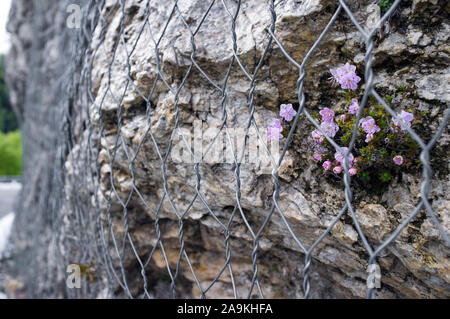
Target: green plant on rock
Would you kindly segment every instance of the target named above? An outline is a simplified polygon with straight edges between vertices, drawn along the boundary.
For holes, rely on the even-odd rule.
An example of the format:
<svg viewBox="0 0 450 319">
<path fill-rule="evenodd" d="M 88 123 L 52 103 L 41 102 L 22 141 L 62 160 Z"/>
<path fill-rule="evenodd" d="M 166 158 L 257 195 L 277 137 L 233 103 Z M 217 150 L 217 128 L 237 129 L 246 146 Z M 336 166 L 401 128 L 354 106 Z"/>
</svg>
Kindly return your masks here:
<svg viewBox="0 0 450 319">
<path fill-rule="evenodd" d="M 379 6 L 380 6 L 381 13 L 383 13 L 387 12 L 392 5 L 394 1 L 392 0 L 380 0 Z"/>
<path fill-rule="evenodd" d="M 419 122 L 420 114 L 415 115 L 411 108 L 404 109 L 397 114 L 397 118 L 393 118 L 374 98 L 369 98 L 364 109 L 360 107 L 357 90 L 358 84 L 361 79 L 356 73 L 356 67 L 348 64 L 330 71 L 333 76 L 331 82 L 336 85 L 340 85 L 342 89 L 342 98 L 345 106 L 344 110 L 335 111 L 330 108 L 324 108 L 313 116 L 319 122 L 321 130 L 313 128 L 309 144 L 312 150 L 314 160 L 321 165 L 323 172 L 328 175 L 342 176 L 344 170 L 345 154 L 348 156 L 349 174 L 363 184 L 369 184 L 375 190 L 379 190 L 390 183 L 395 175 L 402 171 L 420 166 L 419 155 L 420 149 L 417 143 L 410 137 L 407 130 Z M 351 153 L 347 151 L 352 138 L 357 119 L 358 113 L 362 113 L 357 128 L 357 136 Z M 342 151 L 336 150 L 327 139 L 325 135 L 339 145 Z M 385 99 L 390 103 L 393 99 L 393 95 Z"/>
</svg>

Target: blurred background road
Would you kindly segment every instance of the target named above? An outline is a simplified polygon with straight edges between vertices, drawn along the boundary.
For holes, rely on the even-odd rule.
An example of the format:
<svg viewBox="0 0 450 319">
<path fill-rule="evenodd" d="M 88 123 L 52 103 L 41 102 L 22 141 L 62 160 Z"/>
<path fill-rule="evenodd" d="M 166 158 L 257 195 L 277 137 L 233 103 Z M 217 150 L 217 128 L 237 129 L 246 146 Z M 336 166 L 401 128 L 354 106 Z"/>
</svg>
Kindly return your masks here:
<svg viewBox="0 0 450 319">
<path fill-rule="evenodd" d="M 17 182 L 6 182 L 0 181 L 0 299 L 7 299 L 7 294 L 5 293 L 7 285 L 12 282 L 9 274 L 7 261 L 3 259 L 7 250 L 9 236 L 11 232 L 14 219 L 13 206 L 16 198 L 21 189 L 21 184 Z"/>
<path fill-rule="evenodd" d="M 0 181 L 0 219 L 6 215 L 12 212 L 13 212 L 13 207 L 14 201 L 19 192 L 21 188 L 21 184 L 17 182 L 5 183 L 1 183 Z"/>
<path fill-rule="evenodd" d="M 2 258 L 5 251 L 6 251 L 8 242 L 9 236 L 11 232 L 14 219 L 14 215 L 13 210 L 14 206 L 14 202 L 17 196 L 21 189 L 21 184 L 14 181 L 6 183 L 2 181 L 0 184 L 0 259 Z"/>
</svg>

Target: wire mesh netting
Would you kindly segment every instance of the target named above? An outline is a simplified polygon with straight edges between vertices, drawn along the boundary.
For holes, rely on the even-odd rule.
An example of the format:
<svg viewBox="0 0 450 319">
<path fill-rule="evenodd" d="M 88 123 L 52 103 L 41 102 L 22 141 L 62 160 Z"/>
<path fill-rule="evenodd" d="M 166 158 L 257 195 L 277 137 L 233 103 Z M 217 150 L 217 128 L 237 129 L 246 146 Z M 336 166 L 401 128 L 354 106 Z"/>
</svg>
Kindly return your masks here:
<svg viewBox="0 0 450 319">
<path fill-rule="evenodd" d="M 129 33 L 128 25 L 134 14 L 125 0 L 109 1 L 95 1 L 81 2 L 83 20 L 80 31 L 66 41 L 75 54 L 70 67 L 61 75 L 67 81 L 54 84 L 62 89 L 55 101 L 67 100 L 52 125 L 62 133 L 55 139 L 39 139 L 49 141 L 49 147 L 59 146 L 54 158 L 47 160 L 55 163 L 48 174 L 54 190 L 42 199 L 42 211 L 48 211 L 52 231 L 51 246 L 60 273 L 65 273 L 67 265 L 78 263 L 83 267 L 83 289 L 66 289 L 68 297 L 98 296 L 101 291 L 106 296 L 119 295 L 118 288 L 129 298 L 153 298 L 153 282 L 151 278 L 156 256 L 163 261 L 171 297 L 179 297 L 180 268 L 187 268 L 197 289 L 197 297 L 205 298 L 220 278 L 227 277 L 235 298 L 264 297 L 264 284 L 258 269 L 262 239 L 274 215 L 281 220 L 289 235 L 304 255 L 304 264 L 302 268 L 303 296 L 309 299 L 314 281 L 311 277 L 314 256 L 317 248 L 346 214 L 351 218 L 368 257 L 369 280 L 374 280 L 378 257 L 423 209 L 448 245 L 449 239 L 429 201 L 431 180 L 430 151 L 446 127 L 450 112 L 446 111 L 444 118 L 431 140 L 425 142 L 411 127 L 406 130 L 421 148 L 420 160 L 423 166 L 420 200 L 415 208 L 382 243 L 375 245 L 368 240 L 361 227 L 353 204 L 353 193 L 348 156 L 345 156 L 343 176 L 345 203 L 329 225 L 310 246 L 302 242 L 279 204 L 279 198 L 283 191 L 279 178 L 279 171 L 300 122 L 308 121 L 323 134 L 336 151 L 345 152 L 323 129 L 306 106 L 304 82 L 308 75 L 305 70 L 310 58 L 339 18 L 345 15 L 365 40 L 365 88 L 347 152 L 354 148 L 362 115 L 370 96 L 374 97 L 392 117 L 403 123 L 396 113 L 374 89 L 373 63 L 374 39 L 377 31 L 395 11 L 401 1 L 396 0 L 371 31 L 359 24 L 344 0 L 336 1 L 337 8 L 306 54 L 300 58 L 291 56 L 277 36 L 277 4 L 275 0 L 268 1 L 266 7 L 272 21 L 266 31 L 264 48 L 252 71 L 241 61 L 235 24 L 242 14 L 241 1 L 211 0 L 195 22 L 185 18 L 180 7 L 183 1 L 168 1 L 159 13 L 152 7 L 150 0 L 145 1 L 145 13 L 133 38 Z M 261 70 L 269 62 L 271 50 L 278 50 L 297 72 L 298 111 L 279 154 L 274 155 L 266 144 L 264 128 L 256 120 L 255 92 Z M 199 78 L 207 82 L 220 99 L 221 118 L 218 131 L 208 142 L 203 153 L 198 154 L 187 141 L 183 128 L 182 97 Z M 241 168 L 251 133 L 255 133 L 270 161 L 272 197 L 261 223 L 254 223 L 242 205 L 243 198 Z M 185 231 L 188 218 L 200 205 L 223 238 L 223 265 L 216 272 L 213 280 L 204 283 L 198 276 L 194 266 L 196 256 L 185 247 L 186 236 L 196 236 Z M 218 214 L 202 188 L 204 180 L 204 159 L 222 134 L 229 145 L 230 170 L 234 178 L 234 201 L 227 217 Z M 218 75 L 203 67 L 198 54 L 199 34 L 212 9 L 224 11 L 229 20 L 219 22 L 229 25 L 229 34 L 223 36 L 231 40 L 232 58 L 227 62 L 226 73 Z M 166 78 L 160 47 L 169 26 L 175 19 L 183 26 L 190 39 L 189 67 L 179 69 L 183 72 L 176 86 Z M 228 105 L 229 79 L 237 75 L 246 77 L 248 85 L 247 116 L 240 148 L 233 147 Z M 229 241 L 236 218 L 243 221 L 251 242 L 251 280 L 243 295 L 232 261 L 233 248 Z M 177 190 L 170 185 L 177 174 L 170 162 L 177 142 L 182 143 L 193 161 L 183 167 L 191 173 L 191 179 L 178 178 L 178 189 L 190 188 L 193 195 L 182 208 L 176 202 Z M 155 117 L 155 96 L 159 90 L 165 90 L 172 98 L 170 138 L 163 142 L 152 128 Z M 126 99 L 131 91 L 140 98 L 139 108 L 146 110 L 137 125 L 145 128 L 134 145 L 130 145 L 128 132 L 124 129 L 125 113 L 130 111 L 131 102 Z M 136 82 L 136 61 L 148 59 L 135 54 L 138 45 L 148 46 L 148 53 L 156 63 L 156 72 L 149 77 L 151 83 L 145 89 Z M 136 245 L 137 237 L 144 235 L 133 231 L 130 213 L 140 207 L 152 217 L 145 230 L 151 239 L 149 246 Z M 178 253 L 173 264 L 165 246 L 165 228 L 159 223 L 162 215 L 177 221 Z M 157 197 L 149 197 L 148 193 L 157 192 L 156 188 L 140 185 L 135 176 L 157 175 L 160 192 Z M 155 29 L 151 22 L 155 15 L 167 15 L 166 22 Z M 33 132 L 27 131 L 25 126 L 25 150 L 32 150 Z M 120 36 L 111 41 L 107 35 L 112 25 Z M 97 64 L 107 65 L 105 74 L 94 73 Z M 376 288 L 367 288 L 367 298 L 375 298 Z M 142 160 L 143 149 L 155 157 Z M 129 264 L 134 264 L 137 271 L 129 272 Z M 100 76 L 103 87 L 94 86 Z M 147 159 L 150 166 L 144 167 L 140 164 Z M 115 85 L 117 76 L 121 77 L 120 86 Z"/>
</svg>

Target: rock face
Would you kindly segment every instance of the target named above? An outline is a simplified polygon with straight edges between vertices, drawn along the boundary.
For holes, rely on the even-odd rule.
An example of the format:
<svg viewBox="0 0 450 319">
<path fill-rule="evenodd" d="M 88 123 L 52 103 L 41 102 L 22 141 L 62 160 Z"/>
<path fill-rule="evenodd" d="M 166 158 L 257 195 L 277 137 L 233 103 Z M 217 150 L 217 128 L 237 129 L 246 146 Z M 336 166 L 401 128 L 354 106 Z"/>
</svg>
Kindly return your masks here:
<svg viewBox="0 0 450 319">
<path fill-rule="evenodd" d="M 279 187 L 275 188 L 269 163 L 244 163 L 237 168 L 227 144 L 227 132 L 246 129 L 253 110 L 255 124 L 262 133 L 282 103 L 298 103 L 297 89 L 298 71 L 274 43 L 267 49 L 270 37 L 267 30 L 273 24 L 275 35 L 290 56 L 300 64 L 338 7 L 338 0 L 277 1 L 272 17 L 269 1 L 261 0 L 242 3 L 240 7 L 229 1 L 213 3 L 199 0 L 180 1 L 175 8 L 165 0 L 149 1 L 106 1 L 104 5 L 81 3 L 85 17 L 81 30 L 69 30 L 64 26 L 65 2 L 42 1 L 42 7 L 24 0 L 15 0 L 10 24 L 13 38 L 13 50 L 9 57 L 8 75 L 17 109 L 23 104 L 29 146 L 40 141 L 44 123 L 57 129 L 48 131 L 50 139 L 48 150 L 26 158 L 29 189 L 37 188 L 49 197 L 45 201 L 24 190 L 17 229 L 28 219 L 33 205 L 40 203 L 38 212 L 49 211 L 40 237 L 39 261 L 56 271 L 62 281 L 66 265 L 74 262 L 93 265 L 100 279 L 95 283 L 84 282 L 82 294 L 96 297 L 131 296 L 170 297 L 175 290 L 178 297 L 200 297 L 200 289 L 210 298 L 260 296 L 258 285 L 266 298 L 297 298 L 305 296 L 302 286 L 305 254 L 297 239 L 308 249 L 335 219 L 346 202 L 342 185 L 326 178 L 320 173 L 305 142 L 311 130 L 307 120 L 301 119 L 279 170 Z M 400 84 L 413 88 L 405 100 L 427 111 L 428 130 L 418 133 L 427 141 L 443 120 L 443 111 L 448 108 L 449 9 L 445 1 L 404 1 L 375 37 L 374 61 L 375 87 L 383 95 L 394 95 Z M 379 256 L 382 286 L 375 294 L 381 298 L 449 298 L 449 251 L 433 223 L 422 211 Z M 349 214 L 344 214 L 332 230 L 314 250 L 309 274 L 312 298 L 365 298 L 368 256 Z M 412 213 L 420 197 L 421 172 L 411 172 L 394 181 L 382 195 L 357 186 L 353 189 L 353 206 L 363 231 L 372 246 L 377 247 Z M 364 72 L 365 40 L 342 12 L 307 64 L 305 82 L 306 108 L 313 110 L 333 105 L 333 93 L 328 82 L 330 68 L 345 62 L 355 64 L 360 75 Z M 448 153 L 449 134 L 446 129 L 431 155 L 433 168 L 441 167 L 432 182 L 430 201 L 445 230 L 449 230 Z M 47 45 L 29 45 L 38 29 L 26 27 L 37 21 L 46 5 L 61 20 L 47 38 Z M 380 11 L 376 4 L 363 1 L 349 1 L 349 7 L 362 27 L 368 28 L 378 22 Z M 45 276 L 25 280 L 32 288 L 29 295 L 78 296 L 78 292 L 55 287 Z M 196 163 L 215 136 L 206 132 L 222 132 L 214 148 L 226 151 L 222 158 Z M 68 90 L 61 92 L 62 100 L 53 104 L 57 77 L 69 79 Z M 24 86 L 24 79 L 35 68 L 26 62 L 36 53 L 43 58 L 38 71 Z M 49 88 L 49 92 L 34 92 L 38 102 L 34 107 L 31 100 L 21 101 L 38 83 Z M 78 33 L 78 41 L 73 51 L 62 36 Z M 53 67 L 49 53 L 53 50 L 56 57 L 71 67 Z M 60 107 L 54 119 L 42 118 L 44 110 L 53 111 Z M 181 130 L 193 148 L 193 157 L 179 135 Z M 45 68 L 51 69 L 49 82 L 43 82 Z M 242 145 L 243 137 L 237 134 L 235 149 Z M 272 210 L 273 196 L 279 196 L 277 209 Z M 17 243 L 31 241 L 26 233 Z M 43 166 L 41 177 L 32 169 Z M 269 215 L 271 219 L 254 239 Z M 182 162 L 175 156 L 183 149 Z M 50 169 L 49 162 L 56 162 L 54 170 Z M 197 129 L 204 137 L 194 135 Z"/>
</svg>

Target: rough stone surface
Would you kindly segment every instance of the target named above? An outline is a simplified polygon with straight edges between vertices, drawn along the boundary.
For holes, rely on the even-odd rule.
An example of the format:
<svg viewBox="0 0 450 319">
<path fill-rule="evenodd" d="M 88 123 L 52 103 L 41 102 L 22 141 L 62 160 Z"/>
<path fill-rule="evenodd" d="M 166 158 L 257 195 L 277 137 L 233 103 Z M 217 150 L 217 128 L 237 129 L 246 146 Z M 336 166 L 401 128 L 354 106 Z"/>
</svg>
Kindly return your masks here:
<svg viewBox="0 0 450 319">
<path fill-rule="evenodd" d="M 165 199 L 160 159 L 152 140 L 146 132 L 150 130 L 161 151 L 167 148 L 177 119 L 183 129 L 192 130 L 196 121 L 201 121 L 204 129 L 221 127 L 222 121 L 221 95 L 197 69 L 193 70 L 176 99 L 162 80 L 156 82 L 158 70 L 154 44 L 147 27 L 139 34 L 145 12 L 145 1 L 129 0 L 126 4 L 125 38 L 127 50 L 121 44 L 113 54 L 119 36 L 122 12 L 114 8 L 115 1 L 106 1 L 103 13 L 110 12 L 104 34 L 99 21 L 90 48 L 98 48 L 92 63 L 92 86 L 94 103 L 76 104 L 88 110 L 94 131 L 91 143 L 98 148 L 99 182 L 97 196 L 102 217 L 105 221 L 109 210 L 118 239 L 124 232 L 122 201 L 127 203 L 128 230 L 141 257 L 145 256 L 156 244 L 155 218 L 152 212 L 162 199 L 159 223 L 168 263 L 175 268 L 180 248 L 178 219 L 172 206 L 182 213 L 196 194 L 196 176 L 193 164 L 168 163 L 166 181 L 171 200 Z M 374 67 L 376 88 L 382 95 L 391 94 L 402 84 L 412 86 L 415 100 L 424 109 L 429 110 L 429 131 L 422 137 L 427 140 L 436 129 L 449 102 L 449 80 L 448 7 L 445 1 L 405 1 L 375 38 Z M 421 213 L 379 257 L 383 286 L 376 293 L 379 298 L 450 298 L 450 267 L 447 248 L 425 212 Z M 280 171 L 280 189 L 279 206 L 292 230 L 306 247 L 310 247 L 330 224 L 345 202 L 342 184 L 324 178 L 312 161 L 312 156 L 303 141 L 310 132 L 306 121 L 301 121 Z M 346 214 L 313 253 L 311 272 L 311 290 L 313 298 L 365 298 L 368 257 L 350 216 Z M 259 242 L 258 271 L 265 297 L 282 298 L 302 297 L 304 254 L 292 237 L 279 213 L 275 211 Z M 361 76 L 364 71 L 365 41 L 343 13 L 313 55 L 306 69 L 305 90 L 308 110 L 332 105 L 334 93 L 328 85 L 329 68 L 352 60 Z M 355 185 L 353 206 L 364 233 L 376 247 L 412 212 L 420 197 L 421 172 L 405 174 L 393 182 L 384 194 L 374 194 Z M 276 4 L 277 18 L 275 34 L 290 55 L 300 63 L 336 9 L 338 0 L 281 0 Z M 225 264 L 225 233 L 198 197 L 184 218 L 184 244 L 197 276 L 204 290 Z M 275 116 L 281 103 L 298 103 L 296 85 L 298 73 L 275 45 L 269 53 L 258 75 L 254 93 L 255 121 L 261 129 Z M 197 64 L 214 82 L 220 83 L 233 56 L 230 19 L 221 3 L 216 3 L 195 38 Z M 243 2 L 236 24 L 237 54 L 243 66 L 252 74 L 268 40 L 267 30 L 271 20 L 267 0 Z M 171 90 L 178 88 L 191 63 L 192 48 L 189 33 L 180 18 L 173 18 L 159 45 L 161 73 Z M 211 209 L 222 222 L 229 220 L 236 202 L 234 167 L 231 163 L 219 163 L 214 165 L 200 164 L 200 191 Z M 272 205 L 273 187 L 272 177 L 259 167 L 241 165 L 241 207 L 253 229 L 259 229 Z M 58 213 L 70 216 L 75 193 L 85 202 L 94 205 L 95 186 L 87 184 L 81 191 L 77 182 L 87 169 L 84 165 L 89 131 L 79 124 L 74 147 L 64 160 L 66 201 Z M 239 297 L 246 296 L 253 276 L 252 261 L 253 239 L 241 216 L 237 214 L 232 224 L 229 241 L 233 271 Z M 249 117 L 248 98 L 250 82 L 236 64 L 227 85 L 227 126 L 231 128 L 245 127 Z M 12 27 L 13 47 L 8 72 L 16 108 L 21 111 L 21 97 L 25 92 L 21 73 L 15 74 L 15 64 L 26 70 L 27 56 L 43 48 L 27 48 L 31 28 Z M 448 168 L 445 164 L 433 180 L 430 200 L 446 232 L 449 228 Z M 149 287 L 154 297 L 169 297 L 166 261 L 160 249 L 156 249 L 149 267 Z M 128 248 L 122 260 L 133 295 L 143 294 L 142 278 L 133 252 Z M 184 297 L 199 297 L 199 290 L 184 257 L 180 265 L 178 294 Z M 149 25 L 156 38 L 170 13 L 166 0 L 151 1 Z M 358 21 L 371 27 L 379 12 L 371 1 L 349 1 L 349 6 Z M 207 7 L 208 1 L 179 1 L 179 11 L 194 29 Z M 208 297 L 234 297 L 230 277 L 227 269 L 207 293 Z M 15 0 L 15 7 L 21 9 L 11 16 L 10 26 L 27 24 L 33 7 L 27 9 L 26 0 Z M 434 168 L 442 164 L 442 155 L 448 151 L 449 138 L 447 130 L 432 153 Z M 112 192 L 111 177 L 114 172 L 114 194 L 108 204 L 102 195 Z M 152 90 L 150 114 L 140 93 L 147 97 Z M 129 157 L 139 150 L 130 173 Z M 75 109 L 79 121 L 86 121 L 84 112 Z M 113 166 L 109 156 L 116 149 L 119 132 L 120 136 Z M 129 60 L 126 54 L 137 40 L 137 44 Z M 120 297 L 123 293 L 116 284 L 113 290 Z M 118 132 L 118 107 L 122 124 Z M 132 84 L 124 86 L 128 79 L 128 67 Z M 102 125 L 104 136 L 99 137 L 97 132 Z M 179 118 L 175 112 L 175 100 L 179 109 Z M 115 102 L 123 93 L 123 103 Z M 102 114 L 96 107 L 102 103 Z M 107 69 L 114 55 L 114 63 Z"/>
</svg>

